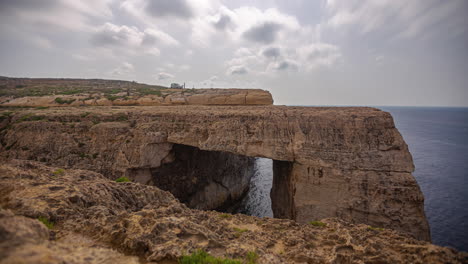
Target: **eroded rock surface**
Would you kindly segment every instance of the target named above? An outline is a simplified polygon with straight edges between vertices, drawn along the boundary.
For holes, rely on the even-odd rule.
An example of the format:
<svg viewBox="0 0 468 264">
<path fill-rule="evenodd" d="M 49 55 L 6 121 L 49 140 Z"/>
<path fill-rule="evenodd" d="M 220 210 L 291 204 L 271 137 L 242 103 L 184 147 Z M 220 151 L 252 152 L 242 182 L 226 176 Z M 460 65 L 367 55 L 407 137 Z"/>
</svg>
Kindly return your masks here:
<svg viewBox="0 0 468 264">
<path fill-rule="evenodd" d="M 38 160 L 51 165 L 92 170 L 102 173 L 110 178 L 125 175 L 132 177 L 132 171 L 165 166 L 174 160 L 170 155 L 174 144 L 196 147 L 202 150 L 227 152 L 238 155 L 272 158 L 281 175 L 275 175 L 272 196 L 274 216 L 294 219 L 302 223 L 329 217 L 338 217 L 354 223 L 366 223 L 374 226 L 390 228 L 411 234 L 418 239 L 430 240 L 429 228 L 424 213 L 424 197 L 411 173 L 414 169 L 411 156 L 389 113 L 371 108 L 325 108 L 268 106 L 242 107 L 218 106 L 173 106 L 169 107 L 99 107 L 20 110 L 4 116 L 2 123 L 3 131 L 0 138 L 2 142 L 1 157 Z"/>
<path fill-rule="evenodd" d="M 95 172 L 70 169 L 56 173 L 58 168 L 46 166 L 38 162 L 16 160 L 2 161 L 0 168 L 0 237 L 0 255 L 3 263 L 135 263 L 141 262 L 176 263 L 179 257 L 200 248 L 216 256 L 244 259 L 248 252 L 255 251 L 259 256 L 258 263 L 467 263 L 468 254 L 414 239 L 391 230 L 374 228 L 360 224 L 355 225 L 336 219 L 324 219 L 325 227 L 298 223 L 292 220 L 261 218 L 242 215 L 231 215 L 191 209 L 180 203 L 169 193 L 155 187 L 134 183 L 116 183 Z M 49 231 L 36 219 L 41 216 L 56 224 Z"/>
</svg>

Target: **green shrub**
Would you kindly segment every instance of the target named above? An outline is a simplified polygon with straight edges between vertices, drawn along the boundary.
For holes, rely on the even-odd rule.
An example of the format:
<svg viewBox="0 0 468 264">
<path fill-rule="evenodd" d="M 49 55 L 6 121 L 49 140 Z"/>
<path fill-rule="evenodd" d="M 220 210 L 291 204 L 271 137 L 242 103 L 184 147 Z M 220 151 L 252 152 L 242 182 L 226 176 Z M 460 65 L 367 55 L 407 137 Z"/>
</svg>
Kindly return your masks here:
<svg viewBox="0 0 468 264">
<path fill-rule="evenodd" d="M 66 100 L 59 97 L 57 97 L 56 99 L 55 97 L 55 102 L 59 104 L 69 104 L 73 103 L 76 99 L 72 99 Z"/>
<path fill-rule="evenodd" d="M 69 95 L 78 94 L 84 92 L 81 90 L 77 89 L 75 90 L 59 91 L 58 94 Z"/>
<path fill-rule="evenodd" d="M 144 87 L 146 88 L 141 88 L 137 91 L 142 95 L 154 95 L 161 96 L 161 92 L 160 89 L 154 88 Z"/>
<path fill-rule="evenodd" d="M 107 92 L 110 94 L 116 94 L 120 92 L 121 92 L 121 90 L 116 88 L 113 89 L 111 89 L 111 90 Z"/>
<path fill-rule="evenodd" d="M 179 263 L 182 264 L 242 264 L 242 262 L 238 260 L 231 259 L 225 258 L 218 258 L 213 256 L 202 250 L 198 250 L 190 255 L 184 256 L 183 256 L 179 259 Z"/>
<path fill-rule="evenodd" d="M 47 228 L 52 229 L 54 227 L 54 223 L 50 221 L 45 217 L 40 216 L 39 218 L 38 216 L 38 220 L 46 226 Z"/>
<path fill-rule="evenodd" d="M 61 168 L 58 169 L 53 172 L 54 175 L 61 175 L 65 173 L 65 170 Z"/>
<path fill-rule="evenodd" d="M 117 182 L 131 182 L 131 180 L 129 178 L 125 177 L 120 177 L 115 180 Z"/>
<path fill-rule="evenodd" d="M 314 226 L 321 227 L 325 227 L 326 225 L 326 223 L 319 221 L 312 221 L 308 223 Z"/>
<path fill-rule="evenodd" d="M 257 253 L 252 251 L 251 251 L 247 253 L 247 258 L 246 256 L 247 261 L 247 264 L 256 264 L 259 257 Z"/>
</svg>

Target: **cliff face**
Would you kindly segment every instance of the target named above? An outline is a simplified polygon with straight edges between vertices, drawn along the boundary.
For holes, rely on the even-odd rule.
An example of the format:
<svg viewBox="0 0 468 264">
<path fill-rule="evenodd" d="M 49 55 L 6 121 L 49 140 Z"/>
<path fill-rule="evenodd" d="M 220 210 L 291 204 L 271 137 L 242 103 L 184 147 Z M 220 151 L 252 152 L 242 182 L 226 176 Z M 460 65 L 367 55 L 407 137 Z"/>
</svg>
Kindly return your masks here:
<svg viewBox="0 0 468 264">
<path fill-rule="evenodd" d="M 301 224 L 291 220 L 252 217 L 243 215 L 233 215 L 189 209 L 178 201 L 169 193 L 152 186 L 135 183 L 116 183 L 95 172 L 71 169 L 61 170 L 56 167 L 49 167 L 39 162 L 14 160 L 0 162 L 0 256 L 2 263 L 117 263 L 177 263 L 178 257 L 201 248 L 213 255 L 245 260 L 250 251 L 258 255 L 257 264 L 301 263 L 467 263 L 468 257 L 466 253 L 432 245 L 427 242 L 417 240 L 388 229 L 375 228 L 360 224 L 355 225 L 335 218 L 326 219 L 314 224 Z M 37 220 L 40 216 L 51 228 L 47 228 Z"/>
<path fill-rule="evenodd" d="M 206 151 L 213 151 L 253 157 L 266 157 L 274 160 L 274 184 L 272 192 L 272 201 L 275 217 L 288 218 L 303 222 L 330 217 L 339 217 L 353 223 L 365 223 L 374 226 L 390 228 L 411 234 L 418 239 L 430 240 L 429 229 L 424 213 L 423 196 L 411 173 L 414 169 L 411 156 L 389 113 L 370 108 L 320 108 L 265 106 L 252 107 L 206 106 L 166 107 L 59 108 L 40 110 L 23 110 L 4 116 L 2 137 L 2 157 L 39 160 L 57 166 L 95 170 L 111 178 L 127 175 L 136 179 L 151 179 L 158 187 L 157 175 L 174 163 L 174 144 L 193 147 Z M 232 188 L 231 197 L 235 197 L 241 188 Z M 187 173 L 181 171 L 180 176 L 185 179 Z M 220 188 L 214 188 L 206 187 L 207 192 Z"/>
</svg>

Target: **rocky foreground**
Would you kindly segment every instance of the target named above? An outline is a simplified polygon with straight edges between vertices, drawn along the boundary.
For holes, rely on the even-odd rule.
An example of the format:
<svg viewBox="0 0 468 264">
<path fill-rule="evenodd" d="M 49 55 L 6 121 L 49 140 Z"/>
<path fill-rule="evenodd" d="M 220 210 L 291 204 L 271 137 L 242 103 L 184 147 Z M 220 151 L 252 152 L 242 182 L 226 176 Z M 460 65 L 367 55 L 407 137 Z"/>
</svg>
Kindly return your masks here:
<svg viewBox="0 0 468 264">
<path fill-rule="evenodd" d="M 131 182 L 119 183 L 111 180 L 98 173 L 86 170 L 79 170 L 50 167 L 38 162 L 17 160 L 2 160 L 0 167 L 0 263 L 177 263 L 180 257 L 201 248 L 214 256 L 228 257 L 246 262 L 246 256 L 254 254 L 253 263 L 468 263 L 468 254 L 414 239 L 391 230 L 372 227 L 360 224 L 354 225 L 335 218 L 304 224 L 289 220 L 253 217 L 190 209 L 176 200 L 171 194 L 156 187 Z"/>
</svg>

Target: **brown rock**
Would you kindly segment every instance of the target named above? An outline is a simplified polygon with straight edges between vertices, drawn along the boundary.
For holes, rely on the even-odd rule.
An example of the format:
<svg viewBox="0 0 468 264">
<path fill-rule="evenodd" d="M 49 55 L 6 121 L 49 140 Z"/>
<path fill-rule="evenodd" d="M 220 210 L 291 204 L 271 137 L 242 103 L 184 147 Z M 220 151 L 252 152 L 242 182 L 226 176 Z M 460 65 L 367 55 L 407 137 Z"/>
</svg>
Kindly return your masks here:
<svg viewBox="0 0 468 264">
<path fill-rule="evenodd" d="M 94 172 L 69 169 L 60 174 L 52 174 L 57 168 L 49 167 L 37 162 L 13 160 L 0 164 L 0 203 L 15 213 L 0 210 L 0 247 L 4 263 L 137 263 L 136 256 L 145 261 L 161 261 L 176 262 L 182 255 L 202 249 L 215 256 L 245 259 L 248 252 L 256 252 L 259 256 L 258 263 L 446 263 L 467 263 L 468 254 L 417 240 L 389 229 L 379 229 L 360 224 L 356 225 L 337 219 L 324 219 L 321 226 L 297 223 L 290 220 L 252 217 L 243 215 L 229 215 L 212 212 L 189 209 L 175 200 L 171 194 L 150 186 L 133 183 L 115 183 Z M 54 233 L 57 241 L 48 240 L 48 231 L 36 220 L 24 217 L 36 218 L 39 214 L 55 221 Z M 119 251 L 111 250 L 111 246 Z"/>
</svg>

